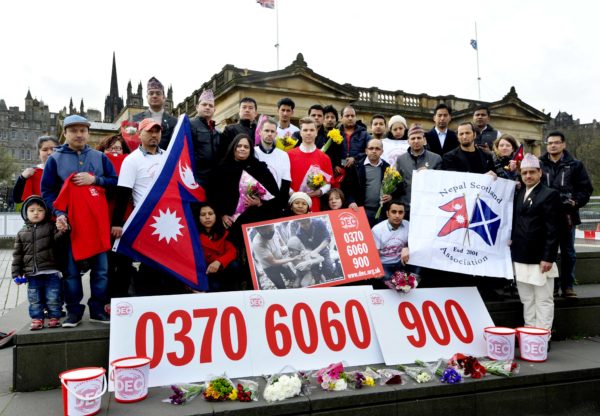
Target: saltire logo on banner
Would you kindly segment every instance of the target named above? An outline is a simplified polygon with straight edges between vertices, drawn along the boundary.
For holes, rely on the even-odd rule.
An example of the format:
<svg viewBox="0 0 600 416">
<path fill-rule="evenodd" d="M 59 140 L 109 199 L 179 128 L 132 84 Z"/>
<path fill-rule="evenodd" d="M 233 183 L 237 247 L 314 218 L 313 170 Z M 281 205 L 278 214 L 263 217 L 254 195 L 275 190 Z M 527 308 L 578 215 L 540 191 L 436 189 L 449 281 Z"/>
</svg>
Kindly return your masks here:
<svg viewBox="0 0 600 416">
<path fill-rule="evenodd" d="M 470 220 L 468 217 L 465 196 L 460 196 L 440 206 L 438 207 L 442 210 L 455 213 L 453 215 L 440 230 L 437 235 L 441 237 L 445 236 L 456 230 L 465 229 L 466 234 L 470 229 L 480 236 L 487 245 L 494 246 L 501 222 L 501 218 L 483 201 L 478 196 Z"/>
<path fill-rule="evenodd" d="M 198 232 L 190 204 L 205 200 L 204 190 L 195 180 L 193 174 L 194 165 L 192 141 L 189 118 L 183 114 L 179 119 L 166 153 L 165 162 L 146 195 L 131 214 L 124 227 L 122 237 L 115 242 L 113 250 L 123 254 L 157 269 L 162 270 L 177 278 L 190 287 L 196 290 L 206 291 L 208 287 L 206 272 L 206 266 Z"/>
</svg>

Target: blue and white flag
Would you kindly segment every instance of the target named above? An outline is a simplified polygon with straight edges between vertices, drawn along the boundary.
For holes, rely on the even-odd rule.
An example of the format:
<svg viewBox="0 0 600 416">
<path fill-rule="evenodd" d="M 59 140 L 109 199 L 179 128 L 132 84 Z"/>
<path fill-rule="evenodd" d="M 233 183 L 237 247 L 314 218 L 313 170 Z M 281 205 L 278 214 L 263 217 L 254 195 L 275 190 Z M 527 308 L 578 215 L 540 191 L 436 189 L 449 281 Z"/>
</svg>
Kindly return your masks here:
<svg viewBox="0 0 600 416">
<path fill-rule="evenodd" d="M 478 44 L 476 39 L 471 39 L 470 41 L 470 45 L 474 48 L 472 49 L 478 50 Z"/>
<path fill-rule="evenodd" d="M 509 243 L 511 234 L 513 202 L 515 182 L 499 178 L 495 179 L 489 175 L 444 171 L 426 170 L 413 172 L 411 199 L 411 215 L 409 233 L 410 264 L 436 269 L 471 275 L 512 279 L 513 275 Z"/>
</svg>

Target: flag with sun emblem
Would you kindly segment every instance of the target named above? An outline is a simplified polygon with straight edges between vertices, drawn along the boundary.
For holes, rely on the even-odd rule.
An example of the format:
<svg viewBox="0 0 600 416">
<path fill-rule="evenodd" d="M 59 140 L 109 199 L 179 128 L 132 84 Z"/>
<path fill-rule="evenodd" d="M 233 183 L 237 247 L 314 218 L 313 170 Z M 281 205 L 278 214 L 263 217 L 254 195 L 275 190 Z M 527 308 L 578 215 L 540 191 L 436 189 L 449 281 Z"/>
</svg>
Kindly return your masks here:
<svg viewBox="0 0 600 416">
<path fill-rule="evenodd" d="M 444 171 L 425 170 L 414 173 L 412 179 L 409 236 L 410 264 L 429 268 L 478 276 L 500 277 L 511 279 L 513 274 L 509 245 L 512 223 L 512 211 L 515 182 L 486 175 Z"/>
<path fill-rule="evenodd" d="M 160 270 L 164 271 L 179 279 L 191 288 L 204 291 L 208 289 L 205 263 L 198 232 L 190 205 L 205 200 L 204 190 L 194 179 L 193 170 L 194 166 L 193 147 L 188 115 L 181 115 L 179 119 L 166 153 L 165 162 L 160 172 L 155 177 L 149 191 L 130 216 L 124 227 L 122 237 L 116 241 L 113 250 L 117 251 Z"/>
</svg>

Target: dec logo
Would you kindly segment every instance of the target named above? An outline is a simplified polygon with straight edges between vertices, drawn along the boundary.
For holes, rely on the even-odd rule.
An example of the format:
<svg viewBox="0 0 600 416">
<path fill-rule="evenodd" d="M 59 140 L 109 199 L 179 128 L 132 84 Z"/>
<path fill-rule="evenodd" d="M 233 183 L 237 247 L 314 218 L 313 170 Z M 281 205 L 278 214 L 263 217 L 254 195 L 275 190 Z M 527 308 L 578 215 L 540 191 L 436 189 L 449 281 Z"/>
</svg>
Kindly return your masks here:
<svg viewBox="0 0 600 416">
<path fill-rule="evenodd" d="M 117 316 L 131 316 L 133 313 L 133 307 L 130 303 L 126 302 L 120 302 L 116 305 L 115 312 Z"/>
<path fill-rule="evenodd" d="M 339 215 L 338 219 L 340 222 L 341 227 L 346 230 L 349 229 L 353 229 L 358 227 L 358 221 L 355 216 L 351 213 L 346 212 Z"/>
<path fill-rule="evenodd" d="M 142 371 L 138 369 L 119 369 L 118 374 L 115 378 L 115 389 L 119 392 L 119 396 L 124 398 L 131 399 L 142 397 L 146 391 L 146 377 Z"/>
<path fill-rule="evenodd" d="M 251 295 L 249 298 L 249 306 L 253 308 L 260 308 L 264 307 L 265 302 L 261 295 Z"/>
<path fill-rule="evenodd" d="M 503 336 L 496 336 L 487 334 L 488 354 L 492 358 L 496 360 L 508 360 L 514 358 L 514 342 L 512 345 L 509 337 Z"/>
<path fill-rule="evenodd" d="M 384 300 L 382 296 L 374 293 L 370 295 L 370 300 L 372 305 L 376 305 L 379 306 L 384 305 Z"/>
</svg>

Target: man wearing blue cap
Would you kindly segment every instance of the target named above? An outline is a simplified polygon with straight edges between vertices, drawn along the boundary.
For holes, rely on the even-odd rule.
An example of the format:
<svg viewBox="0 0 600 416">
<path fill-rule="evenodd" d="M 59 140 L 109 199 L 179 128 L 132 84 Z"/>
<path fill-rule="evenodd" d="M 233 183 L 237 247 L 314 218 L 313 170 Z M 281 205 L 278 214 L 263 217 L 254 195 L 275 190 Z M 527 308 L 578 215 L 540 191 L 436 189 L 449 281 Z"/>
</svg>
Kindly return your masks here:
<svg viewBox="0 0 600 416">
<path fill-rule="evenodd" d="M 163 85 L 156 77 L 151 77 L 148 82 L 147 87 L 147 98 L 149 109 L 137 114 L 135 114 L 131 120 L 138 123 L 147 118 L 151 118 L 161 125 L 162 131 L 159 146 L 163 151 L 167 149 L 172 135 L 177 122 L 177 118 L 167 113 L 164 108 L 166 98 Z"/>
<path fill-rule="evenodd" d="M 65 231 L 71 227 L 72 231 L 68 249 L 66 269 L 64 275 L 64 295 L 68 315 L 62 327 L 76 327 L 80 322 L 86 306 L 80 304 L 83 296 L 81 277 L 74 254 L 83 248 L 73 244 L 75 234 L 81 234 L 82 227 L 86 233 L 92 232 L 95 225 L 102 222 L 101 213 L 90 215 L 82 218 L 79 211 L 87 209 L 83 198 L 69 198 L 67 210 L 58 209 L 57 199 L 64 199 L 63 190 L 70 187 L 73 195 L 86 188 L 90 197 L 98 197 L 101 193 L 97 189 L 117 186 L 117 174 L 112 164 L 105 154 L 91 148 L 87 145 L 90 124 L 87 119 L 78 115 L 70 115 L 63 120 L 65 144 L 57 148 L 46 162 L 41 185 L 43 199 L 56 218 L 56 226 L 61 231 Z M 91 267 L 90 283 L 91 289 L 91 296 L 88 303 L 90 310 L 90 320 L 95 322 L 110 323 L 109 318 L 105 312 L 105 305 L 108 304 L 107 275 L 108 267 L 106 250 L 110 248 L 110 240 L 108 240 L 108 248 L 86 259 Z M 105 198 L 102 192 L 101 198 Z M 90 223 L 80 224 L 86 221 Z"/>
</svg>

